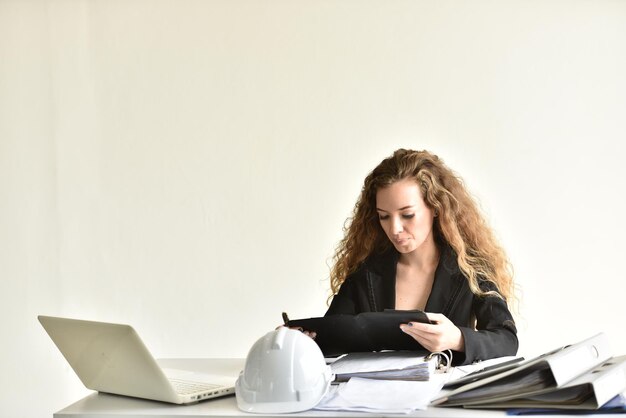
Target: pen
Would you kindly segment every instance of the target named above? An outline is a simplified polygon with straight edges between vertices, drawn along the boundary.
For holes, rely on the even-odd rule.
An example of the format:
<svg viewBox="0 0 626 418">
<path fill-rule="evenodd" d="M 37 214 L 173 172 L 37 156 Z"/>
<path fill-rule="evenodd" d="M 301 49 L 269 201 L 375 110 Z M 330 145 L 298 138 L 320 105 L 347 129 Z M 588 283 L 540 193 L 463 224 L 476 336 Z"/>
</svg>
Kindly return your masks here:
<svg viewBox="0 0 626 418">
<path fill-rule="evenodd" d="M 282 312 L 282 317 L 284 324 L 284 326 L 289 326 L 289 320 L 288 316 L 286 312 Z"/>
</svg>

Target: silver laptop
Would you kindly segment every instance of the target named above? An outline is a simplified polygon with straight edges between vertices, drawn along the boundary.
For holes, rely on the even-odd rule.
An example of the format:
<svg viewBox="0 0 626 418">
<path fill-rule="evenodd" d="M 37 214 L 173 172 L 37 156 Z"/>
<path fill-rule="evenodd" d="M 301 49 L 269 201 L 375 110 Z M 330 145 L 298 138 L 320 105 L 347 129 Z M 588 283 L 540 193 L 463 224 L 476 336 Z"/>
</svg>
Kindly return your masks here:
<svg viewBox="0 0 626 418">
<path fill-rule="evenodd" d="M 143 343 L 134 329 L 128 325 L 89 321 L 45 316 L 37 316 L 40 322 L 82 382 L 89 389 L 115 394 L 179 404 L 193 403 L 203 400 L 233 394 L 236 376 L 213 375 L 172 369 L 162 369 Z"/>
</svg>

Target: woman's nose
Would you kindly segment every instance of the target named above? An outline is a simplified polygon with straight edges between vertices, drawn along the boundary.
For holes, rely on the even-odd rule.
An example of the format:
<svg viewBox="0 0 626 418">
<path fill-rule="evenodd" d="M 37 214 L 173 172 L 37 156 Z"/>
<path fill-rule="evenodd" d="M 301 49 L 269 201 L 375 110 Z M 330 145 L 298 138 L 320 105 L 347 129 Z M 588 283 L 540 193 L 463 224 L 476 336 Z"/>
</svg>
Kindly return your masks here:
<svg viewBox="0 0 626 418">
<path fill-rule="evenodd" d="M 400 219 L 396 217 L 395 217 L 393 218 L 392 219 L 392 233 L 395 235 L 399 234 L 403 229 L 402 223 Z"/>
</svg>

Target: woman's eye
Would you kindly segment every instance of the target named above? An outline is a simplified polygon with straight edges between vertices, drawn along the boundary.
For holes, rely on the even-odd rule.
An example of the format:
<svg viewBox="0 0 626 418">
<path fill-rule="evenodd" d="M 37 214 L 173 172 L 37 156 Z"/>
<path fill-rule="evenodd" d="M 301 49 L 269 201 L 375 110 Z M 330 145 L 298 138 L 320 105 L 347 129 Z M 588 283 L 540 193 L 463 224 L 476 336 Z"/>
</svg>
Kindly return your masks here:
<svg viewBox="0 0 626 418">
<path fill-rule="evenodd" d="M 379 220 L 381 221 L 389 219 L 389 215 L 379 215 Z"/>
<path fill-rule="evenodd" d="M 404 214 L 401 216 L 405 219 L 410 219 L 414 217 L 416 215 L 414 214 Z"/>
</svg>

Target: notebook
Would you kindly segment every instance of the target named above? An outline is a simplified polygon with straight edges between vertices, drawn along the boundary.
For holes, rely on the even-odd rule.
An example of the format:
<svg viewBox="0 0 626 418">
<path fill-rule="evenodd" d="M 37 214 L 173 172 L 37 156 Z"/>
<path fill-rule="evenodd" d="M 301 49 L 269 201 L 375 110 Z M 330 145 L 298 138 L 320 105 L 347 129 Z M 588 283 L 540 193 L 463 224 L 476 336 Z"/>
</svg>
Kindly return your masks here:
<svg viewBox="0 0 626 418">
<path fill-rule="evenodd" d="M 212 398 L 233 394 L 236 376 L 215 375 L 184 370 L 164 369 L 160 367 L 134 329 L 128 325 L 45 316 L 38 316 L 39 321 L 80 379 L 87 388 L 101 392 L 179 404 L 193 403 Z"/>
</svg>

